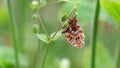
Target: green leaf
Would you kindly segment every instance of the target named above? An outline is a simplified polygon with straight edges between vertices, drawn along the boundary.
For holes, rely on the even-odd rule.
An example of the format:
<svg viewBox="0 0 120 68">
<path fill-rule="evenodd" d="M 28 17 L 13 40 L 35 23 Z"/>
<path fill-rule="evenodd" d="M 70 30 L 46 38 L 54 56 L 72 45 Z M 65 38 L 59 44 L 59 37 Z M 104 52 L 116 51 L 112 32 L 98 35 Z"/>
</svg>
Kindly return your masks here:
<svg viewBox="0 0 120 68">
<path fill-rule="evenodd" d="M 120 1 L 118 0 L 100 0 L 100 3 L 103 8 L 114 18 L 120 23 Z"/>
<path fill-rule="evenodd" d="M 52 40 L 54 41 L 58 39 L 59 39 L 62 34 L 61 35 L 61 31 L 62 30 L 58 31 L 56 35 L 54 36 Z M 50 37 L 52 37 L 55 33 L 55 32 L 51 34 Z"/>
<path fill-rule="evenodd" d="M 36 34 L 37 38 L 44 42 L 48 44 L 49 42 L 50 44 L 50 42 L 47 37 L 46 34 Z"/>
</svg>

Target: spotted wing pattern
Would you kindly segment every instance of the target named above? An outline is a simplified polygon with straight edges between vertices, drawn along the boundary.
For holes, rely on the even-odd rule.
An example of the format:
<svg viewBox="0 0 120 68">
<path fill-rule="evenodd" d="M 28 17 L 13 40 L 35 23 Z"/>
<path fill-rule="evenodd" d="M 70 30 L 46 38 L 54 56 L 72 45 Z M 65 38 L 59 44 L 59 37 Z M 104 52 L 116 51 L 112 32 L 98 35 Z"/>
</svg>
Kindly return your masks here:
<svg viewBox="0 0 120 68">
<path fill-rule="evenodd" d="M 84 46 L 84 40 L 85 38 L 84 33 L 77 20 L 76 17 L 74 17 L 70 19 L 69 22 L 68 26 L 61 32 L 64 33 L 65 33 L 66 39 L 69 43 L 75 47 L 80 48 Z"/>
</svg>

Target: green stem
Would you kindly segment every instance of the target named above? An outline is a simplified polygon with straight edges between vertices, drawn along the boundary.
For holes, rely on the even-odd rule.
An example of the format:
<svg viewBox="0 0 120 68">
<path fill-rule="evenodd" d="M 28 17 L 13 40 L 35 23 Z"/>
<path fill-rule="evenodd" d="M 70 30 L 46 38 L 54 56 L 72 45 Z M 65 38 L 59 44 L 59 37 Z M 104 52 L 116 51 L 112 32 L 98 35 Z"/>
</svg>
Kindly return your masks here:
<svg viewBox="0 0 120 68">
<path fill-rule="evenodd" d="M 93 28 L 92 41 L 92 50 L 91 63 L 91 68 L 95 68 L 95 61 L 96 57 L 95 59 L 96 53 L 95 55 L 96 49 L 96 42 L 97 36 L 98 22 L 99 17 L 100 7 L 99 0 L 97 0 L 96 5 L 94 19 L 93 24 Z"/>
<path fill-rule="evenodd" d="M 50 38 L 42 22 L 38 12 L 37 11 L 37 16 L 38 20 L 44 31 L 49 41 L 49 39 Z"/>
<path fill-rule="evenodd" d="M 17 44 L 18 46 L 17 41 L 17 36 L 15 28 L 16 30 L 15 25 L 14 19 L 12 15 L 13 15 L 12 12 L 12 7 L 10 1 L 11 0 L 7 0 L 9 13 L 10 21 L 10 26 L 12 33 L 13 43 L 15 56 L 16 66 L 16 68 L 19 68 L 19 64 L 18 53 Z"/>
<path fill-rule="evenodd" d="M 45 63 L 47 56 L 50 46 L 50 42 L 47 46 L 45 54 L 43 59 L 42 66 L 41 68 L 44 68 Z"/>
<path fill-rule="evenodd" d="M 14 16 L 16 17 L 18 23 L 20 24 L 16 26 L 18 26 L 18 34 L 17 32 L 18 36 L 18 42 L 19 40 L 18 45 L 19 51 L 20 49 L 23 53 L 24 50 L 23 49 L 24 45 L 25 41 L 24 43 L 25 39 L 24 41 L 25 29 L 25 24 L 27 16 L 26 11 L 25 13 L 26 9 L 27 1 L 23 0 L 16 0 L 16 1 L 15 5 L 19 5 L 14 7 L 17 9 L 15 11 L 20 14 Z M 22 26 L 22 27 L 21 28 L 21 26 Z"/>
<path fill-rule="evenodd" d="M 63 23 L 60 23 L 60 24 L 55 32 L 55 34 L 49 39 L 53 39 L 57 33 L 61 28 Z"/>
<path fill-rule="evenodd" d="M 80 3 L 80 2 L 79 0 L 73 8 L 68 15 L 68 20 L 71 16 L 76 15 L 75 14 Z M 72 15 L 72 14 L 73 14 L 74 15 Z"/>
</svg>

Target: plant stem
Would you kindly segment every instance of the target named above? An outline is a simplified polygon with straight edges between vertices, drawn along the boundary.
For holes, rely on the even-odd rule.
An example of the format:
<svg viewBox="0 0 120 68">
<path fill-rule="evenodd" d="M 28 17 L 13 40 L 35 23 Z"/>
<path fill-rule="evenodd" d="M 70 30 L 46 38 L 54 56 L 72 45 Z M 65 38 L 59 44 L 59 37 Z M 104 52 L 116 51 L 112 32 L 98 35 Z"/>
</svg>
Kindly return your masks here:
<svg viewBox="0 0 120 68">
<path fill-rule="evenodd" d="M 11 0 L 7 0 L 9 13 L 10 21 L 10 26 L 12 33 L 13 43 L 15 56 L 16 66 L 16 68 L 19 68 L 19 64 L 18 53 L 17 44 L 18 46 L 17 41 L 18 43 L 17 39 L 17 36 L 15 28 L 16 30 L 15 25 L 14 19 L 12 15 L 13 15 L 12 12 L 12 7 L 10 1 Z"/>
<path fill-rule="evenodd" d="M 44 58 L 43 57 L 42 67 L 40 68 L 44 68 L 45 63 L 48 52 L 50 47 L 50 42 L 47 46 Z"/>
<path fill-rule="evenodd" d="M 80 1 L 77 2 L 76 5 L 73 8 L 68 15 L 68 19 L 70 18 L 71 15 L 73 16 L 77 10 L 77 9 L 80 3 Z M 72 15 L 73 14 L 73 15 Z"/>
<path fill-rule="evenodd" d="M 91 68 L 95 68 L 95 61 L 96 57 L 95 59 L 96 54 L 95 56 L 96 48 L 96 42 L 97 36 L 98 22 L 99 17 L 100 7 L 99 0 L 97 0 L 96 3 L 95 13 L 93 23 L 93 28 L 92 41 L 92 50 L 91 54 L 92 52 L 91 61 Z"/>
<path fill-rule="evenodd" d="M 55 34 L 49 39 L 53 39 L 57 33 L 61 28 L 63 23 L 60 23 L 56 31 L 55 30 Z"/>
<path fill-rule="evenodd" d="M 37 11 L 37 16 L 38 20 L 42 27 L 49 41 L 49 39 L 50 38 L 42 22 L 38 12 Z"/>
<path fill-rule="evenodd" d="M 24 38 L 25 33 L 25 29 L 26 25 L 25 27 L 26 24 L 25 24 L 27 16 L 26 11 L 26 6 L 28 3 L 27 2 L 29 1 L 21 0 L 16 0 L 15 3 L 16 7 L 15 5 L 15 12 L 17 12 L 15 16 L 16 20 L 17 18 L 17 23 L 18 23 L 20 24 L 16 26 L 18 26 L 18 34 L 17 32 L 18 36 L 18 47 L 21 52 L 24 52 L 24 49 L 23 49 L 25 41 Z M 22 27 L 21 28 L 21 26 L 22 26 Z"/>
</svg>

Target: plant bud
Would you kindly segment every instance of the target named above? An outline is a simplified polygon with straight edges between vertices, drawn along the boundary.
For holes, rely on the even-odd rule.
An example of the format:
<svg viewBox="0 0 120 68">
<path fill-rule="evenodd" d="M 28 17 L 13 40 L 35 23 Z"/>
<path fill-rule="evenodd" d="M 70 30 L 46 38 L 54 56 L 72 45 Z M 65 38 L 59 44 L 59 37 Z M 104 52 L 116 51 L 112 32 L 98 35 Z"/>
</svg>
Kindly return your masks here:
<svg viewBox="0 0 120 68">
<path fill-rule="evenodd" d="M 33 14 L 32 17 L 35 21 L 37 19 L 37 15 L 35 14 Z"/>
<path fill-rule="evenodd" d="M 66 12 L 62 18 L 62 21 L 65 21 L 67 18 L 67 14 Z"/>
<path fill-rule="evenodd" d="M 69 0 L 60 0 L 60 3 L 65 3 L 69 2 Z"/>
<path fill-rule="evenodd" d="M 33 0 L 31 4 L 30 5 L 30 6 L 32 10 L 36 10 L 39 4 L 38 1 L 34 0 Z"/>
<path fill-rule="evenodd" d="M 36 35 L 37 32 L 38 34 L 39 28 L 38 24 L 33 24 L 33 31 Z"/>
</svg>

